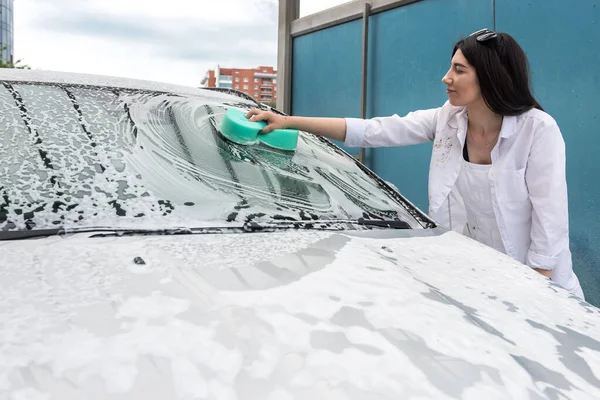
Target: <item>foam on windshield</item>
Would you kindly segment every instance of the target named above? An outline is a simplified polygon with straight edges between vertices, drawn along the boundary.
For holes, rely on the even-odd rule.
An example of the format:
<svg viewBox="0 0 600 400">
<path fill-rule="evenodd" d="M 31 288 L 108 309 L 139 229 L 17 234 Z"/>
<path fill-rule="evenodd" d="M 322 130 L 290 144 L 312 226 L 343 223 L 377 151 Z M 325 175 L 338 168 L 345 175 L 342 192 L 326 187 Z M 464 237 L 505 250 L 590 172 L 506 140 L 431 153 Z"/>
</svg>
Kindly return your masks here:
<svg viewBox="0 0 600 400">
<path fill-rule="evenodd" d="M 3 128 L 0 137 L 0 230 L 93 227 L 139 227 L 153 228 L 217 226 L 257 219 L 318 220 L 370 218 L 402 219 L 419 228 L 418 223 L 401 204 L 358 167 L 350 157 L 312 135 L 301 133 L 295 153 L 279 151 L 265 145 L 241 146 L 226 140 L 218 132 L 220 122 L 229 107 L 248 109 L 248 104 L 216 101 L 213 93 L 208 97 L 147 91 L 51 84 L 35 85 L 6 83 L 0 90 L 0 124 Z"/>
</svg>

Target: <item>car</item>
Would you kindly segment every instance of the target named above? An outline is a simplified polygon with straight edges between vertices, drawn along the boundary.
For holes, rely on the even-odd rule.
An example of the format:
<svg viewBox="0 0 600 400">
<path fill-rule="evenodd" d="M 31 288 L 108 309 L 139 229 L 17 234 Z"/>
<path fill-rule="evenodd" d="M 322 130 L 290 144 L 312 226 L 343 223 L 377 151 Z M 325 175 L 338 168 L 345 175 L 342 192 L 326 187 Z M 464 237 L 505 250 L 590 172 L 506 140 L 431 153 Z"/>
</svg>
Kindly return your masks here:
<svg viewBox="0 0 600 400">
<path fill-rule="evenodd" d="M 281 151 L 264 144 L 240 145 L 225 138 L 219 128 L 226 109 L 270 108 L 235 91 L 187 87 L 129 79 L 67 73 L 1 69 L 0 83 L 0 398 L 15 399 L 537 399 L 600 399 L 600 310 L 571 294 L 535 271 L 490 248 L 438 225 L 405 197 L 353 157 L 327 140 L 301 131 L 295 151 Z"/>
</svg>

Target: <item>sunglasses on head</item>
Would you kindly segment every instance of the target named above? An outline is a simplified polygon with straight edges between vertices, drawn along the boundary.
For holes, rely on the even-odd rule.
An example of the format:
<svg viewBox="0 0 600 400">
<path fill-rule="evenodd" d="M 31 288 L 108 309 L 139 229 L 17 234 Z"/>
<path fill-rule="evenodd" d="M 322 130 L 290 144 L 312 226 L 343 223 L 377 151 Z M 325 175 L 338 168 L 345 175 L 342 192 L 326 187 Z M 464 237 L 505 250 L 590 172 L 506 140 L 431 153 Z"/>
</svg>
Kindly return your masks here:
<svg viewBox="0 0 600 400">
<path fill-rule="evenodd" d="M 477 31 L 471 34 L 470 37 L 475 37 L 478 42 L 485 42 L 492 39 L 497 37 L 498 36 L 496 32 L 489 30 L 486 28 Z"/>
</svg>

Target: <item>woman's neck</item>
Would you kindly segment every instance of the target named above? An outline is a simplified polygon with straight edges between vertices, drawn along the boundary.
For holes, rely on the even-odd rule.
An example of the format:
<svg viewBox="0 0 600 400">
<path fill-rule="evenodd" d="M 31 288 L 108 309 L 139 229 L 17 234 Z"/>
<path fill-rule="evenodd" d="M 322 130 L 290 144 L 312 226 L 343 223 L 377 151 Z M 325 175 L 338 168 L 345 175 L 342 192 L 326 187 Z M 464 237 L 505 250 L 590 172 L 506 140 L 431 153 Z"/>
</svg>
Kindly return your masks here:
<svg viewBox="0 0 600 400">
<path fill-rule="evenodd" d="M 495 113 L 487 106 L 483 100 L 474 104 L 467 106 L 469 130 L 473 134 L 478 134 L 486 136 L 491 135 L 495 135 L 499 133 L 502 127 L 503 117 Z"/>
</svg>

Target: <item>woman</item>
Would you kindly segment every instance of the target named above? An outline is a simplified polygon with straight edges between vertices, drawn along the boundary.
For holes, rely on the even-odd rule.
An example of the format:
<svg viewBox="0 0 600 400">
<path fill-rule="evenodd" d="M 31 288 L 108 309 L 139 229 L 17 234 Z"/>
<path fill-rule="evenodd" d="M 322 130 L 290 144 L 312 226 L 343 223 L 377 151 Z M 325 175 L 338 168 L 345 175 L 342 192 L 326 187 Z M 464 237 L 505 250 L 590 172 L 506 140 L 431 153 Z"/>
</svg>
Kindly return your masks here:
<svg viewBox="0 0 600 400">
<path fill-rule="evenodd" d="M 429 213 L 437 222 L 498 250 L 529 266 L 581 298 L 583 294 L 578 279 L 573 271 L 569 246 L 568 205 L 565 166 L 565 144 L 558 126 L 552 117 L 545 113 L 531 93 L 527 58 L 523 50 L 510 35 L 483 29 L 458 42 L 454 47 L 450 69 L 441 81 L 447 86 L 448 101 L 440 108 L 412 112 L 404 117 L 394 116 L 366 120 L 354 119 L 286 117 L 254 109 L 246 116 L 252 121 L 266 121 L 265 133 L 277 128 L 291 127 L 341 141 L 352 147 L 403 146 L 434 141 L 429 176 Z"/>
</svg>

